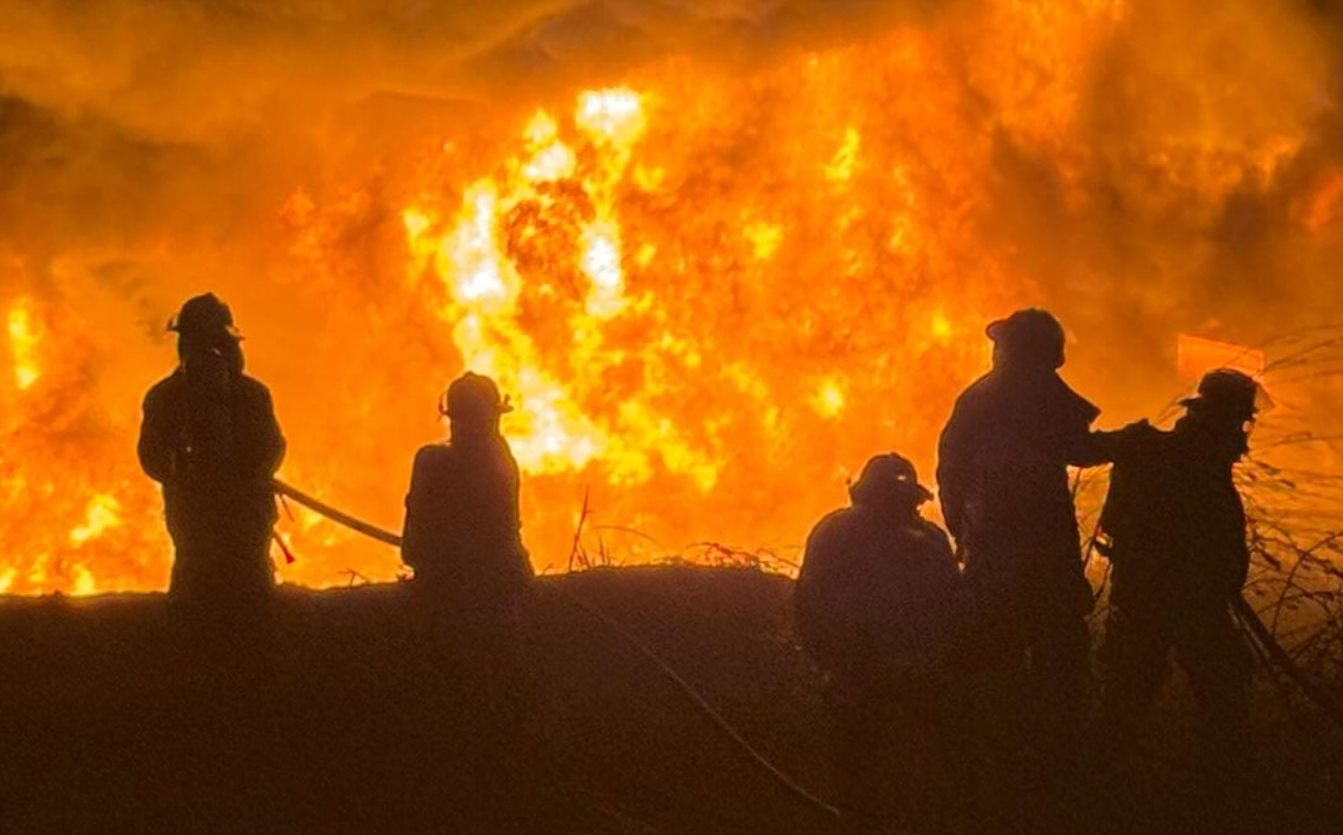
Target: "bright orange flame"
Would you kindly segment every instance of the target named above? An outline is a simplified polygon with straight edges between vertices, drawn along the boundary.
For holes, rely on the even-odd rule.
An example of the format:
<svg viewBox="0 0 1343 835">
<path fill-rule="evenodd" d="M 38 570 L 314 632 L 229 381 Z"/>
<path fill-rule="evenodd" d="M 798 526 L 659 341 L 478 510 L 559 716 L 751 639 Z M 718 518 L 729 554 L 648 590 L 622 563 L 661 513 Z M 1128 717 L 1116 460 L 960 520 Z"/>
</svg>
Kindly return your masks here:
<svg viewBox="0 0 1343 835">
<path fill-rule="evenodd" d="M 108 530 L 121 524 L 121 507 L 116 497 L 108 495 L 97 495 L 89 503 L 85 521 L 70 532 L 70 543 L 77 546 L 83 545 L 97 538 Z"/>
<path fill-rule="evenodd" d="M 291 446 L 284 476 L 327 500 L 395 528 L 412 450 L 432 437 L 433 397 L 463 367 L 494 376 L 517 406 L 504 425 L 524 472 L 524 534 L 540 569 L 566 565 L 579 507 L 589 500 L 586 535 L 632 561 L 662 556 L 706 540 L 795 551 L 817 516 L 843 502 L 843 480 L 874 453 L 899 449 L 929 472 L 935 440 L 956 392 L 988 364 L 984 323 L 1017 305 L 1040 302 L 1039 263 L 1024 259 L 1000 187 L 1007 167 L 1040 168 L 1038 200 L 1067 213 L 1095 198 L 1087 178 L 1112 169 L 1136 169 L 1127 191 L 1104 199 L 1142 221 L 1192 214 L 1200 231 L 1249 174 L 1269 175 L 1301 148 L 1314 112 L 1305 100 L 1246 114 L 1237 90 L 1213 84 L 1173 117 L 1128 124 L 1125 147 L 1097 149 L 1096 133 L 1109 125 L 1087 97 L 1096 78 L 1112 73 L 1122 30 L 1161 10 L 1109 0 L 993 0 L 975 11 L 730 76 L 682 58 L 652 66 L 616 85 L 523 111 L 505 135 L 423 137 L 433 156 L 369 187 L 362 178 L 337 198 L 295 189 L 280 213 L 292 292 L 319 323 L 282 347 L 249 338 L 248 359 L 272 388 Z M 5 296 L 10 367 L 0 380 L 5 438 L 24 455 L 0 458 L 0 593 L 162 588 L 170 559 L 158 492 L 135 465 L 136 395 L 171 362 L 167 346 L 98 399 L 100 335 L 58 322 L 40 294 Z M 346 568 L 374 580 L 396 576 L 397 555 L 300 510 L 280 521 L 300 560 L 279 570 L 285 579 L 317 586 L 347 582 Z M 1321 235 L 1338 228 L 1343 187 L 1326 179 L 1296 211 L 1303 227 Z M 320 356 L 331 382 L 295 372 L 275 357 L 300 346 Z M 234 301 L 245 330 L 268 312 L 253 299 L 251 309 Z M 1214 51 L 1173 49 L 1160 57 L 1183 61 Z M 312 410 L 315 388 L 341 391 Z"/>
</svg>

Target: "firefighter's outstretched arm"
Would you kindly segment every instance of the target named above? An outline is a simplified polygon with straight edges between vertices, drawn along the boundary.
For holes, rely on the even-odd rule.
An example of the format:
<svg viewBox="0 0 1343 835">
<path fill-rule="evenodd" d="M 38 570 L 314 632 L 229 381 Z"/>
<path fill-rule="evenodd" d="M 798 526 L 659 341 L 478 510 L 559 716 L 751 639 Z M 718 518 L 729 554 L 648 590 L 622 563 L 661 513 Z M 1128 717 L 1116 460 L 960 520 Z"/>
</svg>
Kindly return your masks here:
<svg viewBox="0 0 1343 835">
<path fill-rule="evenodd" d="M 1115 433 L 1093 431 L 1091 427 L 1100 415 L 1100 409 L 1064 385 L 1068 408 L 1064 411 L 1062 432 L 1060 439 L 1066 464 L 1077 467 L 1090 467 L 1114 462 Z"/>
<path fill-rule="evenodd" d="M 1082 467 L 1091 467 L 1114 463 L 1116 456 L 1122 430 L 1115 431 L 1083 430 L 1073 438 L 1068 451 L 1068 463 L 1073 466 Z"/>
</svg>

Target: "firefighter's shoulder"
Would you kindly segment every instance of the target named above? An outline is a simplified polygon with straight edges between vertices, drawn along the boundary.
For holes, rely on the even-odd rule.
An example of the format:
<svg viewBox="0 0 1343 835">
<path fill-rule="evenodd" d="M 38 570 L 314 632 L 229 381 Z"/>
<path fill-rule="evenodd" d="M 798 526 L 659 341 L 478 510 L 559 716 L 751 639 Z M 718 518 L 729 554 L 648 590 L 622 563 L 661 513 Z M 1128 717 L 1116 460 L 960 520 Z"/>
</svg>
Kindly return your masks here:
<svg viewBox="0 0 1343 835">
<path fill-rule="evenodd" d="M 144 406 L 147 411 L 155 408 L 177 396 L 181 393 L 184 382 L 184 378 L 180 371 L 176 371 L 153 384 L 146 393 L 144 400 Z"/>
<path fill-rule="evenodd" d="M 253 377 L 243 374 L 238 377 L 238 391 L 246 398 L 253 401 L 267 403 L 271 402 L 271 394 L 269 389 L 265 384 Z"/>
<path fill-rule="evenodd" d="M 995 397 L 999 394 L 1001 387 L 999 378 L 991 374 L 984 374 L 969 385 L 957 396 L 956 403 L 957 408 L 974 408 Z"/>
<path fill-rule="evenodd" d="M 435 469 L 449 465 L 453 457 L 452 450 L 450 444 L 440 442 L 427 444 L 419 448 L 415 454 L 414 465 L 416 470 L 427 469 Z"/>
<path fill-rule="evenodd" d="M 819 549 L 823 549 L 845 536 L 855 523 L 856 517 L 852 508 L 842 508 L 833 511 L 821 518 L 813 527 L 808 537 L 806 548 L 808 552 Z"/>
<path fill-rule="evenodd" d="M 919 540 L 947 553 L 952 554 L 949 536 L 942 527 L 926 519 L 918 519 L 913 527 L 913 531 Z"/>
</svg>

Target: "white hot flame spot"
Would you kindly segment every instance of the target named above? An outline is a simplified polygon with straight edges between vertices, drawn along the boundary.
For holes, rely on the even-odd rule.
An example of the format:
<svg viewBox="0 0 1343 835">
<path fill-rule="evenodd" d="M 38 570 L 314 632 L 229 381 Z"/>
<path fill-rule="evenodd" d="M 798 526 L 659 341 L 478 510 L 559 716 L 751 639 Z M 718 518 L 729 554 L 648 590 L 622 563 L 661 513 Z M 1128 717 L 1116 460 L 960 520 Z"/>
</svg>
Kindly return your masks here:
<svg viewBox="0 0 1343 835">
<path fill-rule="evenodd" d="M 559 139 L 558 126 L 554 117 L 545 110 L 538 110 L 525 128 L 524 133 L 531 156 L 521 167 L 521 174 L 528 182 L 539 183 L 556 182 L 574 176 L 577 165 L 576 157 L 572 149 Z"/>
<path fill-rule="evenodd" d="M 498 244 L 496 217 L 498 198 L 495 186 L 488 179 L 474 184 L 467 191 L 461 222 L 451 235 L 443 239 L 438 256 L 438 273 L 449 281 L 455 297 L 463 303 L 494 305 L 505 308 L 510 306 L 513 294 L 510 290 Z"/>
<path fill-rule="evenodd" d="M 623 286 L 619 230 L 615 224 L 607 222 L 598 222 L 585 227 L 582 236 L 582 252 L 580 262 L 583 271 L 593 281 L 586 303 L 588 314 L 599 317 L 608 317 L 618 312 L 622 305 L 621 293 Z"/>
<path fill-rule="evenodd" d="M 638 93 L 628 88 L 615 88 L 603 90 L 587 91 L 579 96 L 575 122 L 579 129 L 595 139 L 603 139 L 617 146 L 627 148 L 640 138 L 646 126 L 641 100 Z"/>
</svg>

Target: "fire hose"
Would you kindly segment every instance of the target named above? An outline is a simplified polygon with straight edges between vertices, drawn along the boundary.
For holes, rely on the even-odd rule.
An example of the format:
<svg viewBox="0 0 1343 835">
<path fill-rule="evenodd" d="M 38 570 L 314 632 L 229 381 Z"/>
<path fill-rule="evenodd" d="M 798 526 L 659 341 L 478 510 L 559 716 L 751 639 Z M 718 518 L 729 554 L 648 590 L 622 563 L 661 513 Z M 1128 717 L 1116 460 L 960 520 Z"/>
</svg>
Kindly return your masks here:
<svg viewBox="0 0 1343 835">
<path fill-rule="evenodd" d="M 547 587 L 636 651 L 642 657 L 653 665 L 696 709 L 743 757 L 789 794 L 828 819 L 837 819 L 838 810 L 810 792 L 772 763 L 714 708 L 703 695 L 642 639 L 610 617 L 575 595 L 562 589 Z M 396 548 L 403 544 L 401 536 L 350 515 L 278 479 L 273 479 L 273 485 L 276 493 L 362 535 Z"/>
</svg>

